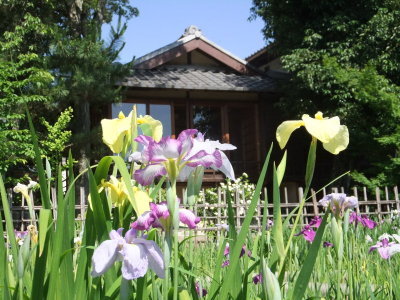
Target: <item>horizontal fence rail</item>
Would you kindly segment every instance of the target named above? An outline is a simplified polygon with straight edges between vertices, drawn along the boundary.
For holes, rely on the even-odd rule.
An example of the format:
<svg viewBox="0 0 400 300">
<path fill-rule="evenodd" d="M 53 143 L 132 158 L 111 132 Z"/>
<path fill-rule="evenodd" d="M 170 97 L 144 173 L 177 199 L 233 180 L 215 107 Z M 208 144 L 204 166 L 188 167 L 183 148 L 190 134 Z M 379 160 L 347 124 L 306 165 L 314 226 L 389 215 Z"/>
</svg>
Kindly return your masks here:
<svg viewBox="0 0 400 300">
<path fill-rule="evenodd" d="M 366 187 L 360 188 L 353 188 L 346 194 L 356 196 L 359 201 L 359 205 L 356 210 L 360 214 L 366 214 L 375 217 L 378 221 L 390 214 L 400 214 L 400 203 L 398 190 L 397 186 L 390 188 L 376 188 L 374 195 L 369 194 Z M 226 190 L 218 188 L 215 198 L 211 201 L 206 200 L 203 191 L 199 200 L 192 206 L 183 204 L 182 207 L 193 210 L 195 214 L 202 219 L 196 230 L 198 234 L 215 231 L 220 235 L 220 231 L 225 230 L 223 225 L 228 223 L 228 196 Z M 345 192 L 345 188 L 333 188 L 316 191 L 311 189 L 308 201 L 304 204 L 303 212 L 302 225 L 306 224 L 312 217 L 323 214 L 323 208 L 318 205 L 318 200 L 327 194 L 334 192 Z M 15 229 L 24 230 L 31 222 L 28 207 L 23 198 L 20 205 L 11 205 L 21 198 L 10 189 L 7 193 L 13 218 Z M 300 187 L 294 191 L 285 187 L 281 189 L 281 209 L 282 217 L 288 216 L 292 210 L 298 206 L 303 196 L 303 188 Z M 250 196 L 246 198 L 244 190 L 235 190 L 231 199 L 232 207 L 235 213 L 235 227 L 240 228 L 251 200 Z M 262 217 L 266 208 L 268 218 L 272 220 L 273 214 L 272 196 L 267 197 L 267 189 L 264 189 L 259 198 L 255 214 L 251 224 L 252 229 L 257 230 L 261 229 Z M 75 207 L 76 215 L 76 221 L 80 222 L 84 221 L 85 215 L 87 208 L 87 194 L 84 188 L 80 187 L 78 191 L 79 193 Z M 55 188 L 51 192 L 53 214 L 56 218 L 57 212 L 57 200 Z M 33 206 L 36 213 L 43 207 L 39 206 Z M 40 193 L 30 194 L 31 198 L 35 199 Z M 270 199 L 270 203 L 265 205 L 265 198 Z M 160 192 L 158 201 L 162 201 L 162 195 Z"/>
</svg>

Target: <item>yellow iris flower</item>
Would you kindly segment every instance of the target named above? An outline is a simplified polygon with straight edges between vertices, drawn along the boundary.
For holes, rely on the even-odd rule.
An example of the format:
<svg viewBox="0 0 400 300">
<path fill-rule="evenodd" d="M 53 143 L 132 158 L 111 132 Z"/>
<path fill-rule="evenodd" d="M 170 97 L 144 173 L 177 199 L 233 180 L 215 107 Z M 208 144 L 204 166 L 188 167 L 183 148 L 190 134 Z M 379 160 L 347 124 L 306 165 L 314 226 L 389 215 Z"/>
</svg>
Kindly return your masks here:
<svg viewBox="0 0 400 300">
<path fill-rule="evenodd" d="M 149 204 L 151 199 L 147 193 L 134 186 L 133 189 L 134 200 L 130 198 L 128 190 L 124 182 L 120 179 L 118 179 L 114 176 L 110 176 L 110 180 L 107 182 L 103 180 L 101 186 L 107 190 L 107 193 L 111 200 L 112 204 L 116 207 L 124 206 L 128 200 L 130 201 L 139 216 L 145 212 L 150 210 Z"/>
<path fill-rule="evenodd" d="M 347 127 L 345 125 L 341 125 L 338 117 L 336 116 L 332 118 L 323 118 L 323 113 L 319 112 L 315 114 L 315 118 L 311 118 L 309 115 L 305 114 L 302 116 L 302 120 L 285 121 L 278 126 L 276 133 L 276 137 L 279 144 L 282 149 L 286 146 L 292 132 L 302 126 L 304 126 L 309 133 L 315 138 L 321 141 L 323 144 L 323 148 L 335 155 L 347 148 L 349 141 L 349 135 Z"/>
<path fill-rule="evenodd" d="M 130 143 L 132 127 L 133 120 L 133 116 L 132 111 L 127 117 L 120 111 L 118 118 L 112 119 L 103 119 L 101 122 L 102 130 L 103 134 L 102 138 L 104 143 L 110 148 L 112 152 L 118 154 L 123 150 L 126 143 Z M 145 114 L 145 116 L 137 118 L 137 124 L 141 127 L 144 134 L 152 137 L 155 141 L 159 141 L 162 136 L 163 128 L 161 122 L 152 118 L 151 116 Z"/>
</svg>

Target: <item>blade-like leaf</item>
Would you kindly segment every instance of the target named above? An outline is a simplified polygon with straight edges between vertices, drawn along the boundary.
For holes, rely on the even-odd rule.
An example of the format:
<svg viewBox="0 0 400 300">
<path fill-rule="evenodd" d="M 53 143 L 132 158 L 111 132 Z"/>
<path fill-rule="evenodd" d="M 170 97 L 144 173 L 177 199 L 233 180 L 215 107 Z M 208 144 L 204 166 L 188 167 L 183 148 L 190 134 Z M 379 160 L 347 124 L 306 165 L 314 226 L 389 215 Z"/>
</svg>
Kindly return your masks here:
<svg viewBox="0 0 400 300">
<path fill-rule="evenodd" d="M 249 229 L 260 195 L 262 187 L 263 186 L 267 170 L 269 163 L 270 156 L 272 149 L 272 144 L 268 153 L 259 178 L 250 204 L 247 211 L 246 216 L 243 222 L 242 227 L 236 241 L 234 246 L 230 253 L 230 264 L 226 275 L 221 287 L 221 291 L 219 295 L 220 299 L 228 299 L 228 291 L 232 282 L 234 276 L 237 269 L 236 269 L 239 262 L 239 256 L 243 245 L 248 234 Z"/>
<path fill-rule="evenodd" d="M 322 240 L 327 222 L 327 219 L 329 215 L 329 211 L 328 209 L 324 216 L 321 224 L 317 231 L 316 235 L 312 244 L 308 252 L 304 262 L 301 270 L 296 281 L 294 289 L 292 295 L 291 299 L 302 299 L 305 292 L 307 288 L 315 263 L 317 259 L 319 249 L 321 248 Z"/>
</svg>

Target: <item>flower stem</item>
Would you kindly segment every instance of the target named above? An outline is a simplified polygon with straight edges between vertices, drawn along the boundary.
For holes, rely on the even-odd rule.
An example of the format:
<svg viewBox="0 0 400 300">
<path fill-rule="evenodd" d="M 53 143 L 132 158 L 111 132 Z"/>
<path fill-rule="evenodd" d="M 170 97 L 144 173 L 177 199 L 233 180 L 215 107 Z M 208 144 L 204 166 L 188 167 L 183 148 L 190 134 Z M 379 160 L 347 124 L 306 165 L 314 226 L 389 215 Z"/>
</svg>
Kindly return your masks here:
<svg viewBox="0 0 400 300">
<path fill-rule="evenodd" d="M 166 229 L 164 239 L 164 247 L 163 251 L 164 259 L 164 267 L 165 265 L 164 275 L 165 277 L 163 283 L 163 298 L 164 300 L 168 300 L 169 284 L 169 271 L 171 252 L 171 245 L 172 247 L 171 238 L 171 233 L 169 229 Z"/>
</svg>

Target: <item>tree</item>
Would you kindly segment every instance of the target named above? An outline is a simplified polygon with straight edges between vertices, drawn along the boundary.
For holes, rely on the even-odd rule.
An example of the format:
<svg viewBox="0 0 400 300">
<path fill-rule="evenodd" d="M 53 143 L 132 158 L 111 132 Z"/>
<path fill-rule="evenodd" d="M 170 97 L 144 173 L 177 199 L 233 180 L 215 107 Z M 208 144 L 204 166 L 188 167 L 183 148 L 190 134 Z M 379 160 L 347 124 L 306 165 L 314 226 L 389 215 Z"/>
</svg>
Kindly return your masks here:
<svg viewBox="0 0 400 300">
<path fill-rule="evenodd" d="M 285 85 L 282 98 L 279 104 L 292 117 L 306 111 L 312 112 L 319 110 L 341 117 L 349 128 L 351 139 L 349 150 L 335 163 L 343 168 L 359 171 L 353 173 L 353 178 L 365 184 L 372 185 L 397 184 L 400 179 L 399 155 L 400 151 L 399 128 L 400 112 L 400 35 L 397 29 L 400 25 L 400 2 L 393 0 L 379 1 L 375 0 L 349 1 L 342 0 L 315 2 L 304 1 L 254 0 L 253 15 L 262 17 L 265 22 L 264 34 L 266 39 L 274 40 L 275 50 L 281 57 L 283 65 L 293 76 Z"/>
<path fill-rule="evenodd" d="M 30 16 L 36 19 L 42 26 L 36 34 L 26 34 L 18 46 L 21 53 L 31 53 L 37 60 L 38 67 L 51 79 L 51 85 L 47 84 L 45 93 L 39 93 L 42 98 L 47 100 L 46 106 L 40 106 L 40 114 L 45 113 L 45 119 L 51 123 L 56 122 L 55 116 L 71 105 L 74 112 L 73 123 L 73 135 L 74 155 L 79 156 L 82 166 L 95 155 L 90 147 L 92 143 L 100 142 L 99 131 L 91 121 L 92 117 L 97 115 L 106 103 L 110 103 L 119 99 L 120 92 L 115 85 L 116 81 L 126 76 L 130 69 L 130 64 L 124 65 L 115 62 L 124 45 L 122 37 L 126 29 L 125 21 L 138 14 L 137 9 L 131 6 L 128 0 L 121 0 L 57 1 L 53 0 L 47 1 L 11 0 L 6 3 L 0 2 L 0 35 L 19 26 L 23 20 Z M 116 28 L 112 27 L 108 42 L 102 40 L 101 35 L 104 24 L 110 24 L 115 16 L 119 19 Z M 19 66 L 22 72 L 29 67 L 28 64 Z M 23 123 L 19 122 L 18 128 L 23 129 Z M 10 56 L 2 60 L 8 63 Z M 3 102 L 11 103 L 6 97 Z M 16 50 L 9 52 L 15 55 Z M 19 116 L 23 120 L 23 113 Z M 2 74 L 7 74 L 6 69 Z M 43 126 L 40 130 L 46 130 Z"/>
<path fill-rule="evenodd" d="M 4 32 L 0 39 L 0 154 L 0 173 L 4 173 L 8 170 L 10 166 L 15 166 L 19 164 L 24 164 L 33 157 L 33 152 L 29 132 L 24 125 L 26 109 L 49 100 L 45 95 L 53 78 L 49 72 L 42 67 L 42 58 L 35 53 L 35 48 L 32 44 L 29 50 L 25 46 L 25 41 L 27 36 L 38 36 L 46 34 L 47 28 L 41 23 L 39 19 L 27 14 L 24 20 L 11 31 Z"/>
</svg>

